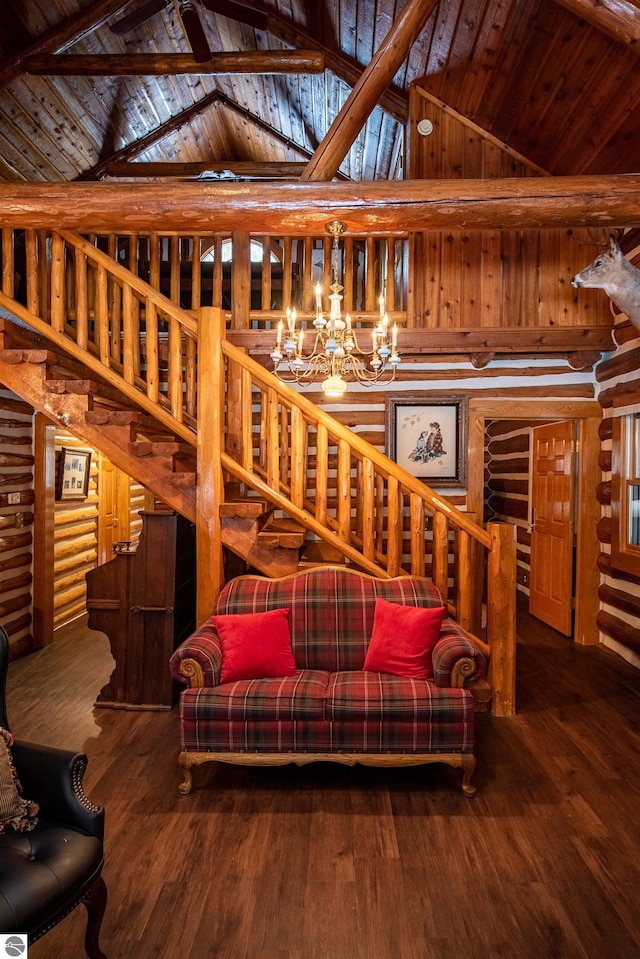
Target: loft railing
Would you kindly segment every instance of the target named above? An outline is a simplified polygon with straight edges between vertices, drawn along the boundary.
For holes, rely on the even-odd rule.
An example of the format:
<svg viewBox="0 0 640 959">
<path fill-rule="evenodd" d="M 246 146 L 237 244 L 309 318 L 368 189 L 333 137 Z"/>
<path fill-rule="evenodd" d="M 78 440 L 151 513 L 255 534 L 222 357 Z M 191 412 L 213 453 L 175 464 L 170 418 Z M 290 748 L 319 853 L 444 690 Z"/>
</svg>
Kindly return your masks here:
<svg viewBox="0 0 640 959">
<path fill-rule="evenodd" d="M 461 626 L 474 634 L 479 631 L 481 606 L 484 599 L 491 660 L 492 709 L 498 716 L 513 713 L 515 634 L 515 546 L 512 526 L 488 523 L 486 530 L 301 395 L 279 380 L 225 339 L 225 314 L 219 309 L 203 309 L 199 321 L 85 239 L 67 231 L 24 231 L 24 248 L 16 251 L 14 231 L 2 232 L 2 287 L 1 304 L 198 449 L 198 524 L 200 543 L 206 538 L 214 567 L 222 546 L 217 515 L 227 476 L 239 481 L 305 525 L 314 535 L 338 548 L 350 562 L 375 575 L 389 577 L 405 572 L 432 577 Z M 24 282 L 15 266 L 24 265 Z M 200 545 L 199 562 L 207 551 Z"/>
</svg>

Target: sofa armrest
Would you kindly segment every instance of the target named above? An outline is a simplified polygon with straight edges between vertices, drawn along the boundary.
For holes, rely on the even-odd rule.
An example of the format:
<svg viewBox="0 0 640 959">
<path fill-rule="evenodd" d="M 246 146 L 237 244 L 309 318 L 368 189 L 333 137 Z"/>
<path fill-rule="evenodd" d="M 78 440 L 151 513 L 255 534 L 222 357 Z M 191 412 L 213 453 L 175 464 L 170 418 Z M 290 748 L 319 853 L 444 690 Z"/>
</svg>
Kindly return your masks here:
<svg viewBox="0 0 640 959">
<path fill-rule="evenodd" d="M 439 638 L 433 650 L 433 663 L 434 681 L 438 687 L 460 687 L 467 686 L 471 680 L 477 681 L 486 677 L 488 668 L 488 659 L 481 647 L 481 641 L 474 642 L 473 637 L 451 619 L 444 619 Z"/>
<path fill-rule="evenodd" d="M 184 685 L 192 687 L 215 686 L 219 684 L 222 660 L 222 647 L 217 633 L 210 619 L 193 633 L 175 650 L 170 659 L 170 668 L 173 678 Z"/>
<path fill-rule="evenodd" d="M 13 758 L 24 797 L 39 803 L 38 817 L 45 818 L 81 830 L 100 839 L 104 837 L 104 808 L 91 802 L 84 793 L 82 783 L 87 764 L 87 758 L 85 754 L 15 739 L 12 749 Z"/>
</svg>

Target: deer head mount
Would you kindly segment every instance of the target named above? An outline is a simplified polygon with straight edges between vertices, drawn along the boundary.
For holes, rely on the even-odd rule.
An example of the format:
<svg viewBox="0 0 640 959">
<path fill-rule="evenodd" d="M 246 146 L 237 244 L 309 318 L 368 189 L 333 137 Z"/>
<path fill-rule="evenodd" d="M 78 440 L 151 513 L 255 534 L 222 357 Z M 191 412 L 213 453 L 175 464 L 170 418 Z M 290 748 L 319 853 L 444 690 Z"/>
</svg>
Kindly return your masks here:
<svg viewBox="0 0 640 959">
<path fill-rule="evenodd" d="M 625 313 L 636 328 L 640 329 L 640 271 L 625 258 L 616 240 L 612 236 L 609 249 L 602 252 L 584 269 L 570 280 L 572 285 L 579 288 L 599 288 L 604 290 L 615 304 Z"/>
</svg>

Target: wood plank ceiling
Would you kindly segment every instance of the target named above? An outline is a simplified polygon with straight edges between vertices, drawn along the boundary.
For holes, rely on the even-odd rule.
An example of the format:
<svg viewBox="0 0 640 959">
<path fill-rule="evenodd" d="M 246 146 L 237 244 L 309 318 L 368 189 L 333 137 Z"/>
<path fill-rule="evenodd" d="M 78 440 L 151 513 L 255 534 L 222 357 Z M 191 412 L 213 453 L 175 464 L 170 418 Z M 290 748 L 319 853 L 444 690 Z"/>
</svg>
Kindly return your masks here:
<svg viewBox="0 0 640 959">
<path fill-rule="evenodd" d="M 208 7 L 237 14 L 237 5 L 209 0 L 193 0 L 191 13 L 182 8 L 185 23 L 194 11 L 203 27 L 209 51 L 214 52 L 307 50 L 325 53 L 321 72 L 213 73 L 204 63 L 190 74 L 140 75 L 41 75 L 25 72 L 43 68 L 26 54 L 128 55 L 191 54 L 177 0 L 158 1 L 155 14 L 121 36 L 110 28 L 125 16 L 147 7 L 147 0 L 3 0 L 0 40 L 0 182 L 65 181 L 102 178 L 123 172 L 110 164 L 117 160 L 198 164 L 189 172 L 214 178 L 227 177 L 234 164 L 297 164 L 269 174 L 297 176 L 317 149 L 353 88 L 409 0 L 246 0 L 246 6 L 267 15 L 266 29 L 249 26 Z M 640 0 L 442 0 L 432 12 L 397 73 L 340 166 L 339 177 L 355 180 L 384 180 L 403 176 L 409 84 L 418 78 L 432 94 L 553 175 L 622 174 L 640 171 Z M 261 171 L 238 165 L 235 174 L 247 177 Z"/>
</svg>

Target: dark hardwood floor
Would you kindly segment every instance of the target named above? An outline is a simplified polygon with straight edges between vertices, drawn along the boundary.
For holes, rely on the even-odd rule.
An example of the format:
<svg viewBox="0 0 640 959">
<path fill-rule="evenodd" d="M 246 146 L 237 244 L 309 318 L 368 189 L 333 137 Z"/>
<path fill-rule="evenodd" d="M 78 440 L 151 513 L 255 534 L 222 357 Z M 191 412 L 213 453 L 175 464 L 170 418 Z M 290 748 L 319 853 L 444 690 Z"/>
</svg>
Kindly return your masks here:
<svg viewBox="0 0 640 959">
<path fill-rule="evenodd" d="M 476 798 L 463 797 L 457 772 L 447 767 L 387 770 L 330 766 L 259 768 L 222 767 L 215 777 L 207 767 L 196 770 L 194 793 L 184 798 L 177 793 L 177 712 L 137 712 L 93 708 L 93 700 L 112 670 L 108 642 L 102 635 L 75 628 L 52 646 L 9 667 L 9 716 L 16 735 L 87 751 L 90 760 L 84 786 L 91 798 L 107 806 L 106 879 L 110 894 L 101 942 L 108 959 L 487 959 L 633 959 L 640 956 L 640 673 L 605 650 L 579 647 L 519 613 L 517 716 L 507 719 L 478 716 Z M 83 957 L 84 910 L 78 910 L 28 950 L 30 959 Z"/>
</svg>

